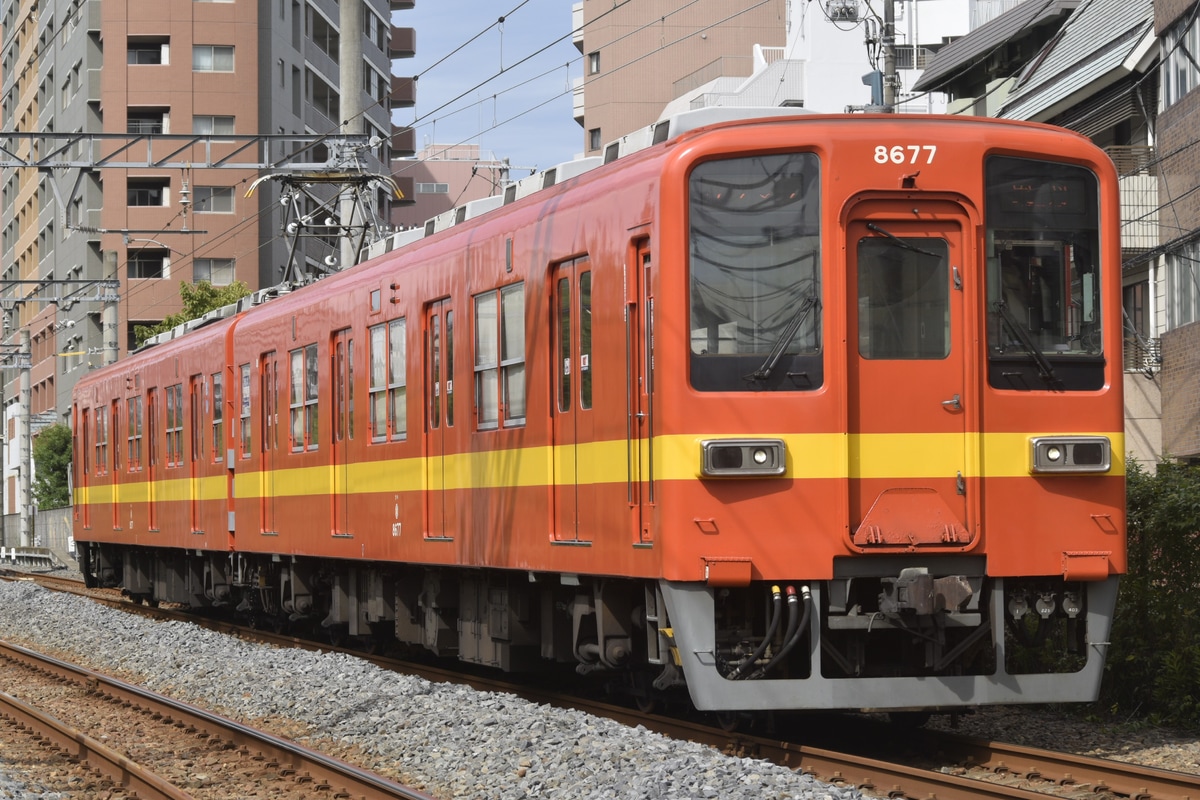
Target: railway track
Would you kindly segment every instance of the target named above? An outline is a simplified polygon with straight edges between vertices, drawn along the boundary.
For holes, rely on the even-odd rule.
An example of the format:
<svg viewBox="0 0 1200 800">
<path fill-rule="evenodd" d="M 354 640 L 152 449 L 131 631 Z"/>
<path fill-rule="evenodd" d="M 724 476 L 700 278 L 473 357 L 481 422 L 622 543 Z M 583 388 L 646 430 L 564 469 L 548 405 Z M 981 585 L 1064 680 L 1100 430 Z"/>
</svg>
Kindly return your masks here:
<svg viewBox="0 0 1200 800">
<path fill-rule="evenodd" d="M 185 619 L 220 631 L 271 644 L 351 653 L 383 668 L 417 674 L 431 681 L 465 683 L 479 690 L 513 694 L 534 702 L 573 708 L 674 737 L 704 743 L 734 756 L 766 759 L 827 781 L 855 787 L 873 796 L 949 800 L 976 798 L 1012 798 L 1023 800 L 1048 797 L 1129 798 L 1136 800 L 1200 800 L 1200 776 L 1112 761 L 923 730 L 905 733 L 906 752 L 882 758 L 877 756 L 886 740 L 898 738 L 894 729 L 876 729 L 844 739 L 835 750 L 783 739 L 725 731 L 713 725 L 637 711 L 631 708 L 540 689 L 493 678 L 467 675 L 448 669 L 400 661 L 225 622 L 204 619 L 166 609 L 152 609 L 86 590 L 77 582 L 38 575 L 39 581 L 60 589 L 88 595 L 101 602 L 161 618 Z"/>
<path fill-rule="evenodd" d="M 430 800 L 430 796 L 292 742 L 93 671 L 8 643 L 0 643 L 0 715 L 66 756 L 68 760 L 85 762 L 109 786 L 141 800 L 265 796 L 280 798 L 310 798 L 317 795 L 335 798 L 362 798 L 370 800 Z"/>
</svg>

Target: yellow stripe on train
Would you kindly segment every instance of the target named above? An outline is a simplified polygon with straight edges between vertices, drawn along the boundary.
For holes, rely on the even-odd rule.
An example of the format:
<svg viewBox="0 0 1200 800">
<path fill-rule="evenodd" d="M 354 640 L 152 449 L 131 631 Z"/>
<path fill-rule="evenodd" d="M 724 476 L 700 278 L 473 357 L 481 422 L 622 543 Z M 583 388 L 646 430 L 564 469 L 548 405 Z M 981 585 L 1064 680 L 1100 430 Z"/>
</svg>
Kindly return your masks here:
<svg viewBox="0 0 1200 800">
<path fill-rule="evenodd" d="M 716 434 L 656 437 L 653 458 L 630 447 L 624 440 L 586 443 L 575 446 L 536 447 L 432 457 L 382 460 L 341 465 L 236 473 L 233 493 L 240 498 L 326 495 L 336 490 L 349 494 L 543 486 L 553 484 L 608 484 L 625 482 L 631 466 L 641 460 L 641 475 L 653 474 L 657 480 L 690 480 L 699 476 L 700 440 L 722 437 Z M 963 436 L 955 434 L 828 434 L 771 434 L 760 438 L 782 438 L 788 451 L 785 479 L 910 478 L 953 476 L 960 472 L 966 477 L 1021 477 L 1029 475 L 1030 439 L 1042 433 L 995 433 Z M 160 479 L 153 483 L 154 501 L 224 500 L 227 480 L 222 476 Z M 141 475 L 116 487 L 116 498 L 123 503 L 149 502 L 150 486 Z M 75 489 L 76 504 L 109 504 L 114 498 L 113 486 L 93 485 Z M 1098 433 L 1111 440 L 1112 462 L 1108 475 L 1125 474 L 1123 432 Z"/>
</svg>

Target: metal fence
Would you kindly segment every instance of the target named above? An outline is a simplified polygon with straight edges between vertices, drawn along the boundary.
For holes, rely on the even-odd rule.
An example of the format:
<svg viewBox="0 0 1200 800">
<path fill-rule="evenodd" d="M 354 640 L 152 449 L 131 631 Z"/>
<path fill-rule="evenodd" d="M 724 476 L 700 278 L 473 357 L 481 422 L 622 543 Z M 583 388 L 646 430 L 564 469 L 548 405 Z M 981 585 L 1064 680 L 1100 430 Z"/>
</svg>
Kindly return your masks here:
<svg viewBox="0 0 1200 800">
<path fill-rule="evenodd" d="M 35 514 L 33 522 L 33 541 L 27 544 L 38 547 L 49 548 L 61 564 L 71 565 L 75 564 L 75 550 L 72 532 L 72 506 L 58 509 L 40 510 Z M 2 533 L 0 531 L 0 545 L 11 548 L 20 546 L 20 519 L 18 514 L 3 515 Z"/>
</svg>

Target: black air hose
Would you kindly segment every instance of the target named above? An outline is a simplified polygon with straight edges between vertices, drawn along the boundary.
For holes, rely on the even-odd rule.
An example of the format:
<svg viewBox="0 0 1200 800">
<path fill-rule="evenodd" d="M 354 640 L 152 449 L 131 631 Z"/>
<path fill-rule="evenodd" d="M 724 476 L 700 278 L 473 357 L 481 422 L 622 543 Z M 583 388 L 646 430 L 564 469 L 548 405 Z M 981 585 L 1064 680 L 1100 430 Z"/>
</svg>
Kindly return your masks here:
<svg viewBox="0 0 1200 800">
<path fill-rule="evenodd" d="M 752 655 L 747 660 L 743 661 L 730 677 L 731 680 L 737 680 L 746 676 L 751 668 L 762 656 L 778 628 L 781 617 L 782 601 L 782 594 L 779 586 L 775 584 L 772 588 L 772 596 L 773 610 L 767 633 Z"/>
</svg>

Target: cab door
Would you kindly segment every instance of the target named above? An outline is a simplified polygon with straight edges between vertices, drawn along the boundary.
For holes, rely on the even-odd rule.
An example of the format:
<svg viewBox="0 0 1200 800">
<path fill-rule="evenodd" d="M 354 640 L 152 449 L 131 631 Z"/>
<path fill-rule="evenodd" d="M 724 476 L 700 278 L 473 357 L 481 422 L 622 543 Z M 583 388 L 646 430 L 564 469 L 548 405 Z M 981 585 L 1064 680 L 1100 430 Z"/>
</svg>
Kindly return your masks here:
<svg viewBox="0 0 1200 800">
<path fill-rule="evenodd" d="M 868 200 L 853 207 L 847 226 L 848 369 L 849 517 L 851 542 L 858 549 L 945 547 L 960 549 L 974 541 L 976 527 L 970 488 L 977 473 L 978 446 L 970 439 L 977 426 L 976 393 L 968 382 L 973 358 L 969 344 L 975 334 L 966 315 L 966 297 L 981 291 L 964 276 L 964 265 L 971 262 L 970 221 L 963 207 L 948 201 L 915 201 L 908 197 L 902 201 Z"/>
</svg>

